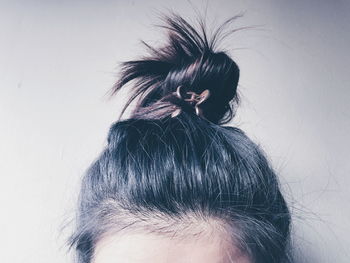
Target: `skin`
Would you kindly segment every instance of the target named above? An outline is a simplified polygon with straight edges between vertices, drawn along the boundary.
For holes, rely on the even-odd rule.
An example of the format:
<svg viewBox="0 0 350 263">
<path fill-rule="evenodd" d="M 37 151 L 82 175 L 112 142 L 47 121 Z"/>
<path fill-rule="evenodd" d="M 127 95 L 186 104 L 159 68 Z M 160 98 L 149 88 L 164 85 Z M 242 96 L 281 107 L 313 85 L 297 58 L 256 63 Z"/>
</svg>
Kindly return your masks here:
<svg viewBox="0 0 350 263">
<path fill-rule="evenodd" d="M 130 233 L 121 235 L 120 234 L 110 235 L 101 239 L 96 246 L 93 258 L 92 263 L 252 263 L 246 255 L 242 253 L 230 242 L 226 242 L 222 235 L 218 234 L 195 236 L 180 239 L 162 235 L 158 235 L 150 233 Z"/>
</svg>

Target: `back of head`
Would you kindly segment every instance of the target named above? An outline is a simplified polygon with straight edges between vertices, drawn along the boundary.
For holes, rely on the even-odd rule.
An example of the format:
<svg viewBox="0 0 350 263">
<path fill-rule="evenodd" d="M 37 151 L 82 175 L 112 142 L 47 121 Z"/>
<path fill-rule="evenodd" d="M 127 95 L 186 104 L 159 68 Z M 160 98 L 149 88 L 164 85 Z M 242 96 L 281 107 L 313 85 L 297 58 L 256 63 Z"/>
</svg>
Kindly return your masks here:
<svg viewBox="0 0 350 263">
<path fill-rule="evenodd" d="M 80 262 L 90 262 L 97 242 L 107 233 L 113 231 L 148 231 L 165 235 L 174 234 L 190 234 L 197 222 L 210 219 L 215 220 L 230 235 L 241 251 L 250 256 L 252 262 L 288 262 L 287 247 L 289 240 L 290 214 L 279 188 L 278 180 L 263 151 L 238 128 L 220 126 L 231 120 L 238 101 L 237 88 L 239 77 L 239 67 L 225 52 L 215 50 L 215 46 L 224 26 L 236 18 L 228 20 L 208 39 L 202 22 L 200 31 L 196 31 L 189 23 L 178 15 L 165 16 L 165 23 L 163 27 L 167 29 L 168 39 L 164 47 L 153 47 L 146 45 L 151 54 L 138 60 L 123 62 L 120 78 L 111 92 L 115 94 L 126 84 L 133 81 L 131 96 L 122 112 L 136 98 L 138 103 L 128 119 L 119 121 L 113 124 L 108 135 L 108 144 L 97 159 L 90 167 L 83 178 L 79 201 L 79 212 L 77 218 L 77 227 L 70 244 L 75 247 Z M 209 90 L 210 96 L 198 106 L 188 99 L 179 96 L 179 87 L 183 88 L 181 95 L 201 94 L 205 90 Z M 184 231 L 177 231 L 180 225 Z M 200 106 L 200 114 L 195 110 Z"/>
</svg>

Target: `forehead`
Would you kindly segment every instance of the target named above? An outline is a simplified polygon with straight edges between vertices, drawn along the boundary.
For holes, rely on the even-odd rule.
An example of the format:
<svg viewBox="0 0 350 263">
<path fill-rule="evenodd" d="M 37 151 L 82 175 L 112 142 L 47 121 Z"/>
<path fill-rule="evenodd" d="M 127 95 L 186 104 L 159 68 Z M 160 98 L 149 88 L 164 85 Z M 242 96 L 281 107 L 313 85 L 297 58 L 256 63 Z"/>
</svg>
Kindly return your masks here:
<svg viewBox="0 0 350 263">
<path fill-rule="evenodd" d="M 97 244 L 92 263 L 232 263 L 251 263 L 248 258 L 230 243 L 225 241 L 217 235 L 202 237 L 196 237 L 181 239 L 171 238 L 148 233 L 141 234 L 135 234 L 111 235 L 100 240 Z"/>
</svg>

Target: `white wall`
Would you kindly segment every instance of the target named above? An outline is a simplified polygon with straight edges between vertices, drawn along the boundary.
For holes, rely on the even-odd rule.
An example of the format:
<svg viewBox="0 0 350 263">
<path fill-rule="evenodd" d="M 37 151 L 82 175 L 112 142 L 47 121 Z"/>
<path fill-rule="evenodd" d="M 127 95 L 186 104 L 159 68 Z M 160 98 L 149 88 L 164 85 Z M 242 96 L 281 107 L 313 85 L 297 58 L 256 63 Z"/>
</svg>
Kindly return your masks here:
<svg viewBox="0 0 350 263">
<path fill-rule="evenodd" d="M 187 16 L 193 14 L 191 4 L 186 0 L 111 1 L 63 1 L 13 0 L 0 2 L 0 165 L 1 173 L 0 196 L 1 212 L 0 221 L 1 231 L 0 240 L 1 262 L 51 263 L 70 262 L 63 243 L 69 228 L 60 234 L 60 228 L 72 218 L 79 180 L 83 172 L 103 147 L 109 126 L 117 117 L 124 99 L 105 100 L 104 95 L 116 78 L 117 62 L 133 58 L 144 50 L 137 40 L 143 39 L 151 43 L 162 38 L 161 32 L 150 25 L 159 22 L 154 14 L 168 7 Z M 240 91 L 243 103 L 233 124 L 239 126 L 264 147 L 279 173 L 289 201 L 293 207 L 296 229 L 295 243 L 305 251 L 304 257 L 314 262 L 347 262 L 350 255 L 350 206 L 350 174 L 350 141 L 349 82 L 350 64 L 349 47 L 350 2 L 345 0 L 273 1 L 264 0 L 246 1 L 209 1 L 209 18 L 220 22 L 232 15 L 246 10 L 245 16 L 237 21 L 236 26 L 261 25 L 262 29 L 237 32 L 228 39 L 224 46 L 231 50 L 241 69 Z M 202 11 L 206 1 L 191 1 Z"/>
</svg>

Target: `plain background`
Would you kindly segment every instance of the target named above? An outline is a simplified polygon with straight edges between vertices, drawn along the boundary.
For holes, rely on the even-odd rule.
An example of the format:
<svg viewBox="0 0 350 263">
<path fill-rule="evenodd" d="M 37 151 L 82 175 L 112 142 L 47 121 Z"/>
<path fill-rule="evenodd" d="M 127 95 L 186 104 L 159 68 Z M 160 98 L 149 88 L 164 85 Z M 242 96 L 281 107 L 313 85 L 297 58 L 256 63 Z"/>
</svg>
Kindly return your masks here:
<svg viewBox="0 0 350 263">
<path fill-rule="evenodd" d="M 125 93 L 109 101 L 104 95 L 116 80 L 118 62 L 135 58 L 144 52 L 139 39 L 157 45 L 164 37 L 163 31 L 151 25 L 159 23 L 156 14 L 169 8 L 188 18 L 194 15 L 194 6 L 203 11 L 208 4 L 208 21 L 210 26 L 218 25 L 227 18 L 241 12 L 246 14 L 229 28 L 259 25 L 259 29 L 239 31 L 224 41 L 222 46 L 228 50 L 241 68 L 240 91 L 242 103 L 232 124 L 238 126 L 265 149 L 279 175 L 294 217 L 294 241 L 302 258 L 319 263 L 335 262 L 344 263 L 349 262 L 350 248 L 350 159 L 350 114 L 349 110 L 350 38 L 350 0 L 326 0 L 270 0 L 240 1 L 230 0 L 202 1 L 166 0 L 128 1 L 59 1 L 14 0 L 0 2 L 0 168 L 1 173 L 0 196 L 1 213 L 0 220 L 1 231 L 0 240 L 1 262 L 26 263 L 57 262 L 71 262 L 64 243 L 69 233 L 81 176 L 87 167 L 103 148 L 109 127 L 117 118 L 125 99 Z"/>
</svg>

